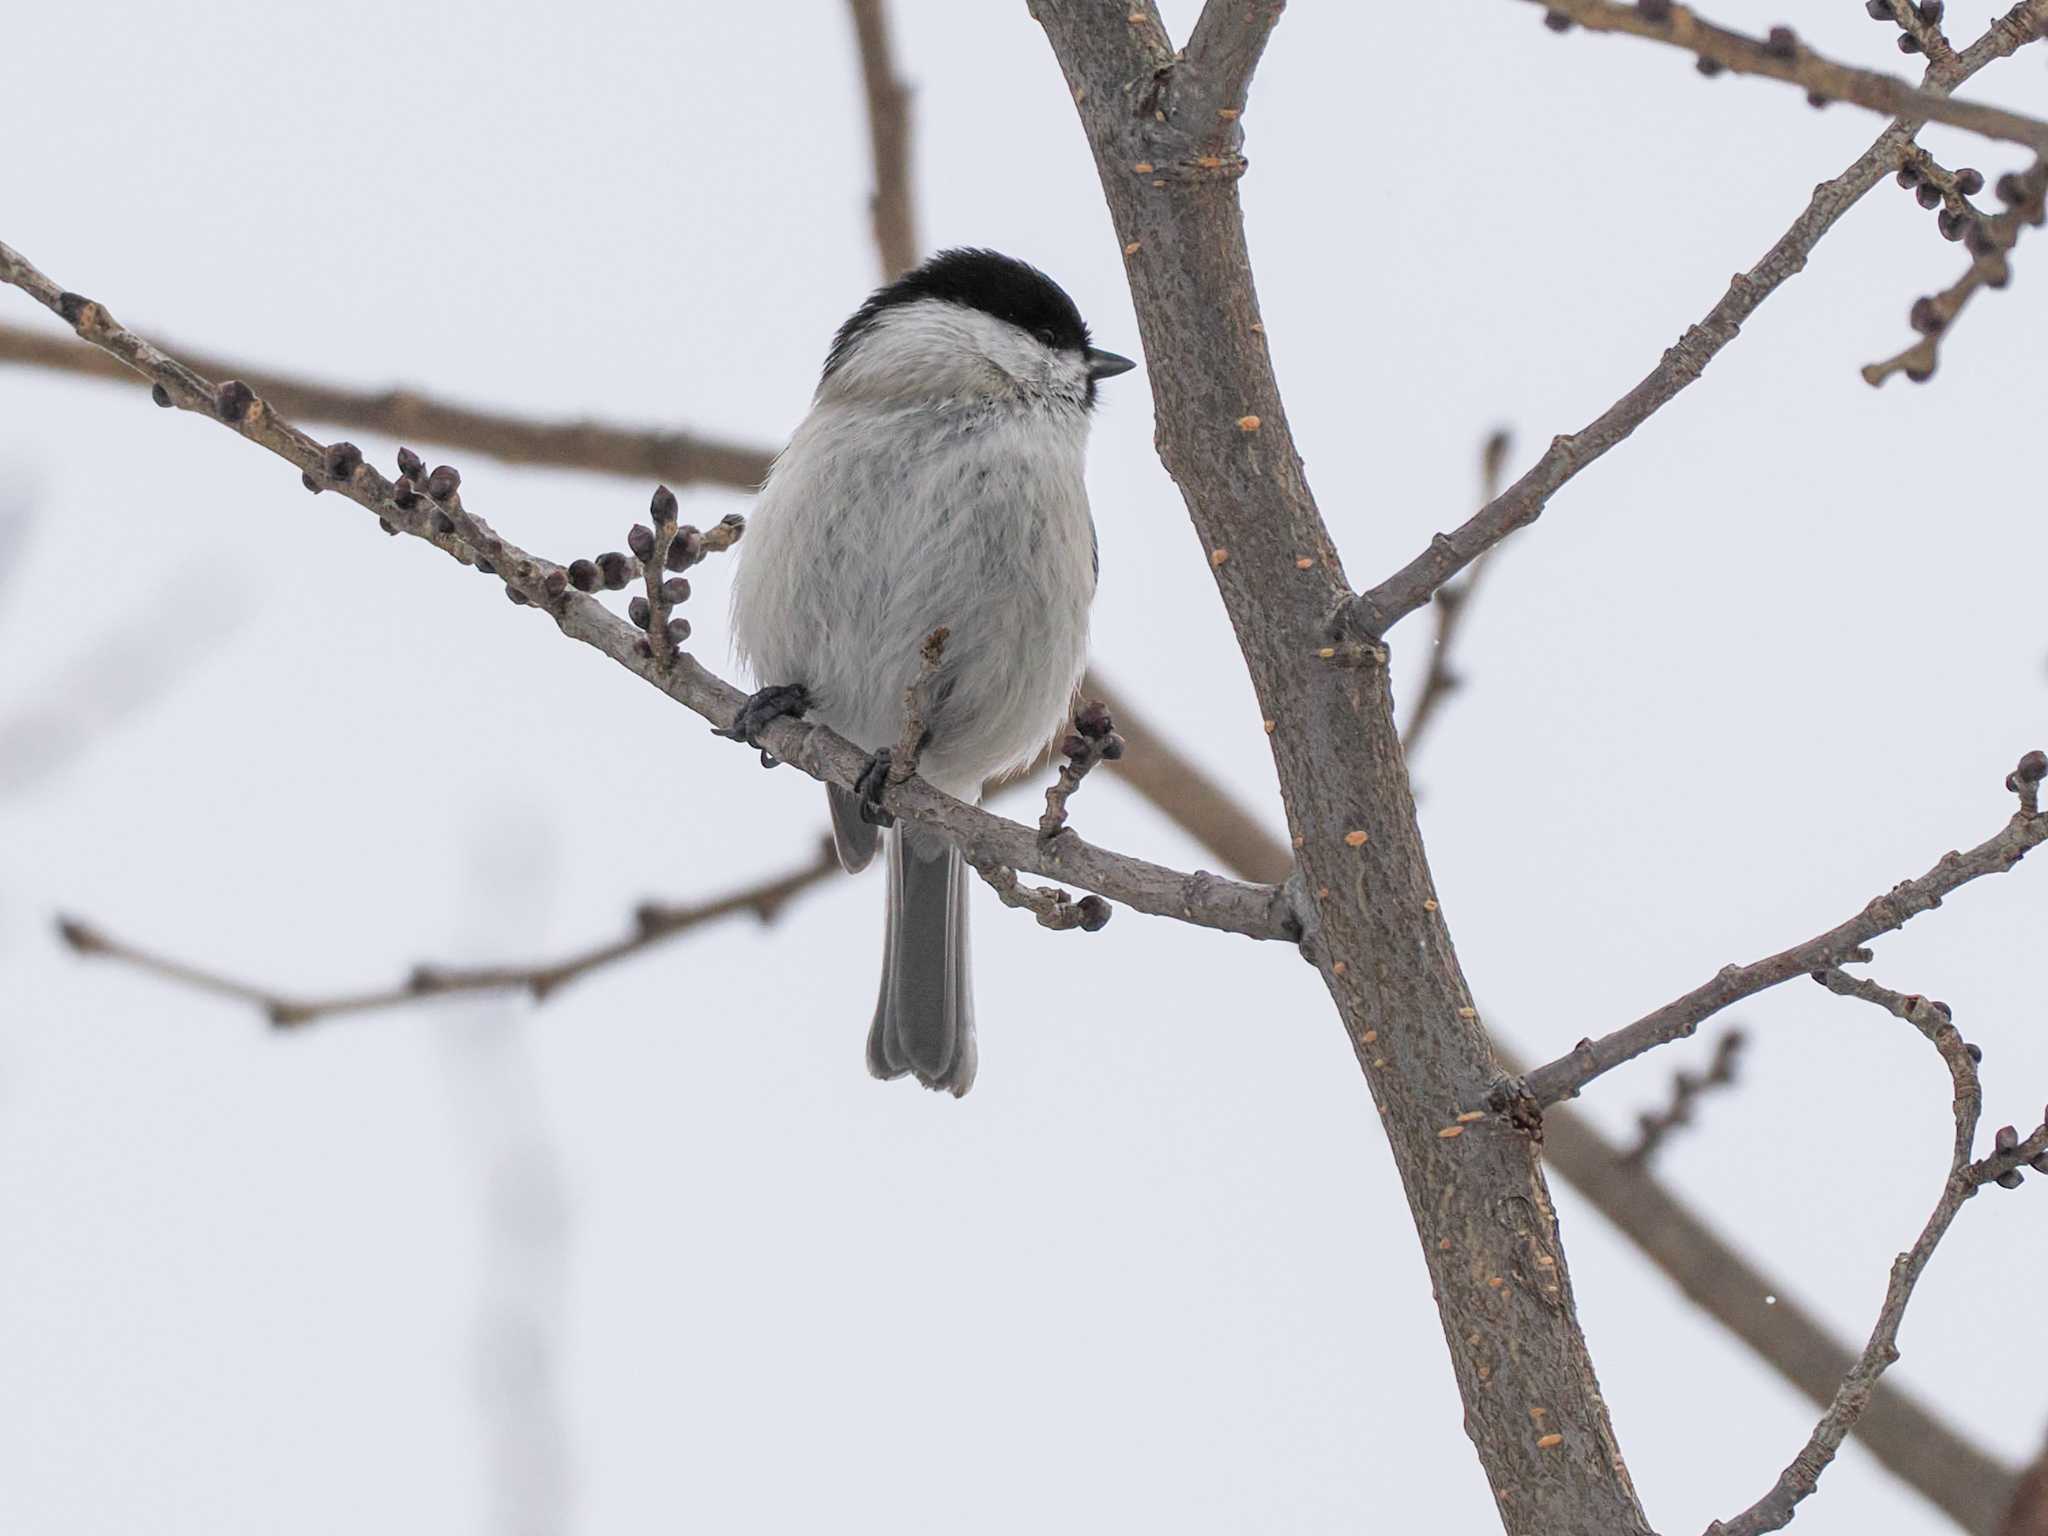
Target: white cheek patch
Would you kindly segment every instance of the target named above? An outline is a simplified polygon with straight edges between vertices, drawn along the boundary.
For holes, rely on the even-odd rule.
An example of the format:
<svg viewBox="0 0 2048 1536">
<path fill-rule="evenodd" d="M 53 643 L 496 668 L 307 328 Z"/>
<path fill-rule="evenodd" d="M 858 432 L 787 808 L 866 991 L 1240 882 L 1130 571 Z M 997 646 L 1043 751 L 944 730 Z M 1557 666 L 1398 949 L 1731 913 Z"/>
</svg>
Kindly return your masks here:
<svg viewBox="0 0 2048 1536">
<path fill-rule="evenodd" d="M 820 389 L 843 398 L 894 399 L 974 399 L 1014 395 L 1086 398 L 1085 364 L 1078 357 L 1051 349 L 1018 328 L 987 313 L 942 300 L 925 299 L 883 310 Z"/>
</svg>

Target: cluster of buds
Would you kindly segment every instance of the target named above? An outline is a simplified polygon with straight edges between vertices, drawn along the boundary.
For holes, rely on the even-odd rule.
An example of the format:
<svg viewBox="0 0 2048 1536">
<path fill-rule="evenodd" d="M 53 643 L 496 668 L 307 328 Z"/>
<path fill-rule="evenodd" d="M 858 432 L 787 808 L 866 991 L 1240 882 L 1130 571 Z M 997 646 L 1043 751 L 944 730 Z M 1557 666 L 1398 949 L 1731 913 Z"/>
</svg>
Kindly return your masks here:
<svg viewBox="0 0 2048 1536">
<path fill-rule="evenodd" d="M 1045 811 L 1039 821 L 1040 839 L 1051 840 L 1067 827 L 1067 803 L 1083 779 L 1099 762 L 1119 760 L 1125 751 L 1125 740 L 1117 733 L 1109 710 L 1099 702 L 1089 703 L 1075 714 L 1073 728 L 1060 744 L 1059 751 L 1066 759 L 1055 784 L 1047 790 Z"/>
<path fill-rule="evenodd" d="M 2022 813 L 2030 818 L 2040 814 L 2040 794 L 2043 781 L 2048 778 L 2048 755 L 2038 749 L 2029 752 L 2022 757 L 2015 769 L 2005 780 L 2005 788 L 2019 797 Z"/>
<path fill-rule="evenodd" d="M 1873 21 L 1897 25 L 1900 29 L 1896 44 L 1899 52 L 1909 55 L 1924 54 L 1949 45 L 1939 29 L 1946 10 L 1944 0 L 1872 0 L 1866 0 L 1865 12 Z"/>
<path fill-rule="evenodd" d="M 731 548 L 744 533 L 745 518 L 731 513 L 707 531 L 678 523 L 678 503 L 675 495 L 665 484 L 656 488 L 650 502 L 650 524 L 635 523 L 627 533 L 628 552 L 613 551 L 569 564 L 565 582 L 584 592 L 624 590 L 638 575 L 646 590 L 629 600 L 628 620 L 646 636 L 635 645 L 638 655 L 668 664 L 691 634 L 691 624 L 672 611 L 690 598 L 692 585 L 683 573 L 711 554 Z"/>
<path fill-rule="evenodd" d="M 530 598 L 514 583 L 530 581 L 535 573 L 532 563 L 522 559 L 509 574 L 501 574 L 500 567 L 505 551 L 504 543 L 463 507 L 460 491 L 462 476 L 455 467 L 444 464 L 428 469 L 421 456 L 404 446 L 397 452 L 398 477 L 392 487 L 392 501 L 409 513 L 426 506 L 430 535 L 482 574 L 502 577 L 506 596 L 516 606 L 528 605 Z M 353 446 L 339 443 L 328 449 L 328 472 L 335 476 L 337 458 Z M 399 531 L 382 519 L 387 532 Z"/>
<path fill-rule="evenodd" d="M 1113 909 L 1102 896 L 1091 893 L 1077 899 L 1062 889 L 1025 884 L 1015 869 L 1006 865 L 970 860 L 1005 905 L 1032 912 L 1040 926 L 1056 931 L 1099 932 L 1110 920 Z"/>
<path fill-rule="evenodd" d="M 2031 1168 L 2038 1173 L 2048 1174 L 2048 1108 L 2044 1108 L 2043 1124 L 2023 1141 L 2015 1125 L 2005 1125 L 1995 1132 L 1993 1154 L 1974 1166 L 1972 1173 L 1977 1183 L 1994 1182 L 2006 1189 L 2017 1189 L 2024 1181 L 2023 1168 Z"/>
<path fill-rule="evenodd" d="M 1973 236 L 1971 230 L 1981 225 L 1984 216 L 1967 200 L 1985 189 L 1985 177 L 1976 168 L 1966 166 L 1949 173 L 1925 151 L 1916 146 L 1909 148 L 1895 178 L 1900 187 L 1913 191 L 1922 208 L 1937 212 L 1937 226 L 1944 240 L 1964 241 L 1976 254 L 1984 238 L 1981 231 Z"/>
<path fill-rule="evenodd" d="M 1925 382 L 1933 376 L 1938 360 L 1938 341 L 1978 288 L 2003 289 L 2010 281 L 2010 254 L 2023 228 L 2048 223 L 2048 159 L 2038 159 L 2025 171 L 2000 174 L 1992 189 L 2005 209 L 1997 214 L 1985 213 L 1969 201 L 1986 186 L 1984 175 L 1970 166 L 1949 173 L 1923 151 L 1912 149 L 1896 174 L 1900 185 L 1914 190 L 1923 207 L 1937 211 L 1937 225 L 1943 238 L 1964 243 L 1973 262 L 1960 279 L 1942 292 L 1918 297 L 1909 308 L 1908 322 L 1923 339 L 1888 363 L 1865 368 L 1865 379 L 1877 384 L 1891 371 L 1903 371 L 1912 382 Z"/>
</svg>

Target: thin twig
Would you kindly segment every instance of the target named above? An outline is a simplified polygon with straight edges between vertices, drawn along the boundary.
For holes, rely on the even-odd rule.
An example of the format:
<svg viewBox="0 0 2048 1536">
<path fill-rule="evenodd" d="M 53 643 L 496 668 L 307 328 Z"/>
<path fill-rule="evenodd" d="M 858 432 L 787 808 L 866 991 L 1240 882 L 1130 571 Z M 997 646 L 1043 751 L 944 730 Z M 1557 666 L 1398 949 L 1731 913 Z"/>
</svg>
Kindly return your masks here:
<svg viewBox="0 0 2048 1536">
<path fill-rule="evenodd" d="M 967 859 L 980 876 L 996 893 L 1004 905 L 1032 912 L 1041 926 L 1058 931 L 1078 929 L 1090 932 L 1099 931 L 1109 921 L 1113 908 L 1099 896 L 1091 894 L 1077 900 L 1069 893 L 1055 888 L 1028 885 L 1021 882 L 1015 868 L 997 861 L 977 858 L 970 854 Z"/>
<path fill-rule="evenodd" d="M 1906 881 L 1868 903 L 1859 913 L 1815 938 L 1745 966 L 1727 966 L 1708 982 L 1599 1040 L 1584 1039 L 1571 1052 L 1529 1073 L 1519 1085 L 1539 1108 L 1572 1096 L 1604 1073 L 1660 1045 L 1691 1036 L 1700 1023 L 1734 1003 L 1794 977 L 1842 964 L 1873 939 L 1896 930 L 1973 880 L 2012 869 L 2029 850 L 2048 840 L 2048 818 L 2029 808 L 2022 791 L 2022 809 L 1998 832 L 1966 853 L 1948 852 L 1925 875 Z M 2007 782 L 2019 785 L 2041 754 L 2029 755 Z M 1496 1092 L 1496 1108 L 1503 1108 L 1513 1095 Z"/>
<path fill-rule="evenodd" d="M 2011 279 L 2010 255 L 2023 227 L 2040 225 L 2048 216 L 2048 160 L 2038 159 L 2024 172 L 2001 175 L 1996 191 L 2009 205 L 2004 213 L 1991 217 L 1971 214 L 1961 230 L 1972 251 L 1972 261 L 1958 280 L 1943 291 L 1917 299 L 1909 310 L 1909 323 L 1923 335 L 1919 341 L 1883 361 L 1866 365 L 1860 374 L 1874 388 L 1899 372 L 1914 382 L 1927 382 L 1937 370 L 1941 343 L 1970 299 L 1983 288 L 2003 289 Z"/>
<path fill-rule="evenodd" d="M 1048 840 L 1067 831 L 1067 805 L 1081 783 L 1099 762 L 1123 759 L 1126 749 L 1125 739 L 1116 729 L 1112 713 L 1098 700 L 1075 712 L 1072 732 L 1062 740 L 1059 750 L 1065 759 L 1054 784 L 1046 790 L 1044 811 L 1038 822 L 1040 837 Z"/>
<path fill-rule="evenodd" d="M 454 472 L 445 466 L 429 477 L 428 497 L 398 489 L 348 444 L 322 445 L 291 424 L 240 380 L 214 385 L 114 320 L 103 305 L 61 288 L 10 247 L 0 243 L 0 279 L 26 292 L 71 324 L 77 333 L 154 381 L 158 397 L 227 427 L 299 468 L 307 486 L 336 492 L 376 515 L 387 530 L 420 539 L 501 581 L 513 602 L 545 611 L 566 635 L 599 651 L 719 728 L 729 727 L 744 702 L 744 695 L 685 653 L 666 666 L 635 651 L 644 636 L 570 583 L 567 569 L 505 541 L 471 510 L 452 522 Z M 938 830 L 973 856 L 1082 886 L 1136 910 L 1254 937 L 1298 941 L 1302 928 L 1284 889 L 1189 875 L 1067 837 L 1045 845 L 1032 828 L 991 815 L 914 778 L 891 792 L 895 810 Z M 767 727 L 763 745 L 814 778 L 852 788 L 867 762 L 867 754 L 819 724 L 783 719 Z"/>
<path fill-rule="evenodd" d="M 1944 92 L 1925 89 L 1886 73 L 1837 63 L 1809 48 L 1790 27 L 1777 26 L 1762 40 L 1704 21 L 1689 7 L 1679 4 L 1621 4 L 1614 0 L 1545 0 L 1549 17 L 1563 17 L 1590 31 L 1624 33 L 1672 45 L 1696 55 L 1703 74 L 1735 73 L 1771 78 L 1802 87 L 1818 105 L 1833 101 L 1849 102 L 1895 118 L 1937 122 L 2040 151 L 2048 150 L 2048 122 L 1977 102 L 1952 99 Z"/>
<path fill-rule="evenodd" d="M 873 233 L 885 282 L 914 267 L 920 252 L 912 190 L 909 91 L 896 72 L 885 0 L 849 0 L 855 29 L 868 116 L 875 185 L 871 201 Z"/>
<path fill-rule="evenodd" d="M 1580 432 L 1555 438 L 1537 463 L 1454 532 L 1436 535 L 1427 549 L 1357 599 L 1350 618 L 1360 633 L 1377 636 L 1430 600 L 1433 592 L 1509 533 L 1537 519 L 1559 489 L 1626 438 L 1698 377 L 1770 295 L 1804 268 L 1811 252 L 1847 211 L 1885 176 L 1895 171 L 1923 120 L 1908 117 L 1890 125 L 1846 171 L 1816 188 L 1805 210 L 1754 267 L 1736 277 L 1714 307 L 1679 339 L 1642 380 Z M 1928 94 L 1945 95 L 1991 63 L 2035 39 L 2048 24 L 2048 0 L 2021 0 L 1949 64 L 1931 63 L 1923 83 Z"/>
<path fill-rule="evenodd" d="M 1708 1071 L 1701 1075 L 1683 1069 L 1675 1073 L 1669 1105 L 1660 1110 L 1638 1114 L 1639 1139 L 1624 1156 L 1623 1162 L 1645 1167 L 1675 1131 L 1691 1124 L 1696 1102 L 1714 1089 L 1733 1085 L 1737 1078 L 1737 1062 L 1747 1038 L 1740 1028 L 1729 1028 L 1717 1041 Z"/>
<path fill-rule="evenodd" d="M 942 666 L 945 647 L 950 635 L 949 628 L 941 626 L 930 633 L 919 646 L 919 669 L 905 691 L 902 708 L 902 722 L 898 744 L 890 756 L 888 779 L 891 784 L 900 784 L 915 776 L 921 754 L 930 735 L 930 692 L 932 683 Z"/>
<path fill-rule="evenodd" d="M 1765 1272 L 1738 1246 L 1709 1225 L 1649 1169 L 1624 1162 L 1624 1148 L 1604 1137 L 1585 1114 L 1560 1104 L 1543 1115 L 1545 1164 L 1571 1182 L 1691 1303 L 1716 1321 L 1801 1394 L 1820 1407 L 1827 1406 L 1858 1353 L 1836 1337 L 1825 1321 L 1799 1302 L 1783 1277 Z M 2015 1473 L 1926 1401 L 1892 1379 L 1881 1382 L 1857 1426 L 1857 1441 L 1889 1471 L 1973 1536 L 1993 1536 L 2016 1481 Z M 1503 1055 L 1503 1065 L 1512 1072 L 1518 1065 Z"/>
<path fill-rule="evenodd" d="M 748 913 L 764 924 L 773 922 L 791 901 L 836 873 L 840 867 L 828 839 L 810 861 L 781 875 L 707 902 L 683 905 L 644 904 L 636 910 L 633 931 L 625 937 L 540 964 L 469 967 L 424 964 L 414 968 L 403 983 L 385 989 L 313 998 L 291 996 L 160 955 L 111 936 L 94 926 L 69 917 L 58 920 L 59 935 L 77 954 L 116 961 L 174 983 L 254 1006 L 274 1027 L 295 1027 L 341 1016 L 393 1009 L 427 1000 L 467 994 L 523 992 L 539 1003 L 589 973 L 711 923 Z"/>
<path fill-rule="evenodd" d="M 1454 645 L 1476 589 L 1494 551 L 1490 549 L 1473 562 L 1462 584 L 1447 584 L 1436 591 L 1437 627 L 1423 684 L 1403 734 L 1403 753 L 1411 762 L 1440 705 L 1464 683 L 1453 663 Z M 1513 439 L 1505 428 L 1492 431 L 1481 450 L 1481 505 L 1491 502 L 1500 493 L 1500 483 Z"/>
<path fill-rule="evenodd" d="M 1899 1358 L 1898 1333 L 1917 1283 L 1957 1214 L 1984 1183 L 2018 1184 L 2022 1167 L 2048 1155 L 2048 1112 L 2041 1127 L 2023 1142 L 2013 1127 L 2000 1129 L 1992 1155 L 1972 1163 L 1971 1156 L 1982 1103 L 1975 1054 L 1954 1027 L 1947 1007 L 1916 995 L 1905 995 L 1830 968 L 1815 977 L 1835 993 L 1869 1001 L 1914 1025 L 1935 1047 L 1948 1070 L 1953 1088 L 1954 1141 L 1940 1199 L 1912 1248 L 1895 1259 L 1878 1319 L 1867 1343 L 1804 1446 L 1763 1497 L 1729 1522 L 1712 1522 L 1706 1536 L 1756 1536 L 1785 1527 L 1793 1518 L 1798 1504 L 1811 1494 L 1868 1404 L 1882 1374 Z"/>
<path fill-rule="evenodd" d="M 1892 20 L 1910 41 L 1901 41 L 1900 46 L 1902 52 L 1920 52 L 1936 63 L 1954 59 L 1953 47 L 1938 23 L 1943 7 L 1937 0 L 1925 12 L 1911 0 L 1888 0 Z"/>
</svg>

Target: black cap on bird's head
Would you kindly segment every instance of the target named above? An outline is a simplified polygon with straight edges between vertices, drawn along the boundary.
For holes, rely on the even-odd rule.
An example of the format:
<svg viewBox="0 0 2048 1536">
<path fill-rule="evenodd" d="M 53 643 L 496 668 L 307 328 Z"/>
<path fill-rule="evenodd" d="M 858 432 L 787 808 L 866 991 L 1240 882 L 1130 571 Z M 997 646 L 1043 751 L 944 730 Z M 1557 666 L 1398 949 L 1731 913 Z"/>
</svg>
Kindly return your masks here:
<svg viewBox="0 0 2048 1536">
<path fill-rule="evenodd" d="M 988 249 L 956 248 L 938 253 L 895 281 L 875 291 L 837 331 L 824 368 L 828 379 L 858 341 L 890 309 L 924 300 L 934 300 L 980 311 L 1016 327 L 1051 349 L 1079 354 L 1085 364 L 1091 399 L 1095 382 L 1134 369 L 1134 361 L 1091 345 L 1087 327 L 1071 298 L 1051 277 L 1027 263 Z"/>
</svg>

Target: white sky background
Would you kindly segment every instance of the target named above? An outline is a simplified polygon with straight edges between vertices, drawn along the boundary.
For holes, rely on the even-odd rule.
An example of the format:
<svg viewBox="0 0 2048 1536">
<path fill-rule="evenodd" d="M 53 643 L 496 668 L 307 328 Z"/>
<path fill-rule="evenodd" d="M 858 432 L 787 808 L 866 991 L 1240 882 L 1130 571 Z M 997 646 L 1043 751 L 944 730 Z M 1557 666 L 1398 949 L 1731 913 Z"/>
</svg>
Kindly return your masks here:
<svg viewBox="0 0 2048 1536">
<path fill-rule="evenodd" d="M 48 924 L 60 907 L 167 950 L 306 991 L 383 982 L 417 959 L 555 951 L 618 932 L 635 899 L 707 895 L 806 858 L 825 817 L 815 784 L 772 774 L 533 613 L 217 429 L 110 387 L 0 370 L 0 461 L 37 518 L 0 608 L 0 714 L 82 694 L 66 662 L 117 634 L 103 671 L 192 645 L 177 680 L 56 775 L 0 802 L 0 1529 L 32 1535 L 482 1530 L 493 1517 L 473 1351 L 485 1259 L 485 1144 L 438 1035 L 476 1022 L 428 1008 L 273 1039 L 244 1011 L 62 953 Z M 872 878 L 810 896 L 773 929 L 727 928 L 578 985 L 527 1023 L 574 1243 L 560 1337 L 575 1531 L 1492 1530 L 1496 1517 L 1468 1443 L 1411 1226 L 1365 1087 L 1313 973 L 1287 952 L 1124 913 L 1100 936 L 1052 935 L 976 896 L 982 1078 L 960 1104 L 864 1076 L 881 902 Z M 1424 820 L 1447 915 L 1487 1017 L 1524 1054 L 1547 1056 L 1742 961 L 1811 935 L 2010 814 L 2000 776 L 2048 735 L 2038 443 L 2048 242 L 1970 309 L 1932 386 L 1868 390 L 1854 368 L 1905 344 L 1907 304 L 1962 270 L 1907 192 L 1877 190 L 1690 392 L 1568 489 L 1500 561 L 1467 629 L 1470 678 L 1420 762 Z M 0 64 L 2 239 L 156 338 L 363 386 L 403 382 L 491 405 L 779 439 L 803 412 L 831 330 L 873 282 L 865 129 L 842 5 L 429 5 L 137 7 L 82 0 L 12 15 Z M 1371 582 L 1469 511 L 1480 437 L 1512 423 L 1517 470 L 1632 384 L 1880 126 L 1625 40 L 1551 36 L 1531 5 L 1461 0 L 1438 8 L 1297 4 L 1256 82 L 1245 192 L 1266 320 L 1300 446 L 1353 580 Z M 1801 982 L 1746 1006 L 1747 1074 L 1660 1167 L 1845 1335 L 1860 1338 L 1945 1166 L 1946 1076 L 1905 1025 Z M 1117 245 L 1053 60 L 1022 5 L 916 2 L 897 8 L 927 242 L 995 244 L 1060 276 L 1108 346 L 1137 350 Z M 1659 1529 L 1693 1531 L 1761 1493 L 1815 1413 L 1687 1305 L 1559 1183 L 1579 1301 L 1624 1449 Z M 1184 510 L 1154 457 L 1143 374 L 1107 386 L 1090 471 L 1104 557 L 1096 652 L 1109 676 L 1280 825 L 1256 709 Z M 1896 1374 L 2015 1460 L 2039 1443 L 2048 1189 L 1973 1203 L 1920 1288 Z M 1880 948 L 1874 977 L 1948 999 L 1986 1055 L 1987 1127 L 2036 1124 L 2048 1089 L 2043 869 L 1979 883 Z M 464 457 L 465 496 L 517 539 L 561 559 L 619 546 L 649 488 Z M 1811 1534 L 1948 1529 L 1852 1447 L 1799 1518 Z M 1206 857 L 1105 772 L 1075 806 L 1092 839 L 1186 866 Z M 1705 1040 L 1612 1076 L 1586 1108 L 1621 1135 Z M 1846 0 L 1791 17 L 1836 52 L 1893 66 L 1891 36 Z M 699 653 L 723 665 L 726 562 L 693 573 Z M 2039 48 L 1984 77 L 1984 97 L 2048 112 Z M 1935 133 L 1929 143 L 1994 175 L 2018 156 Z M 1422 617 L 1394 637 L 1406 697 L 1428 644 Z M 745 498 L 694 490 L 684 517 L 709 523 Z M 1789 9 L 1728 0 L 1717 13 L 1759 27 Z M 1954 3 L 1952 33 L 1973 36 L 1991 8 Z M 477 911 L 480 864 L 506 913 Z"/>
</svg>

